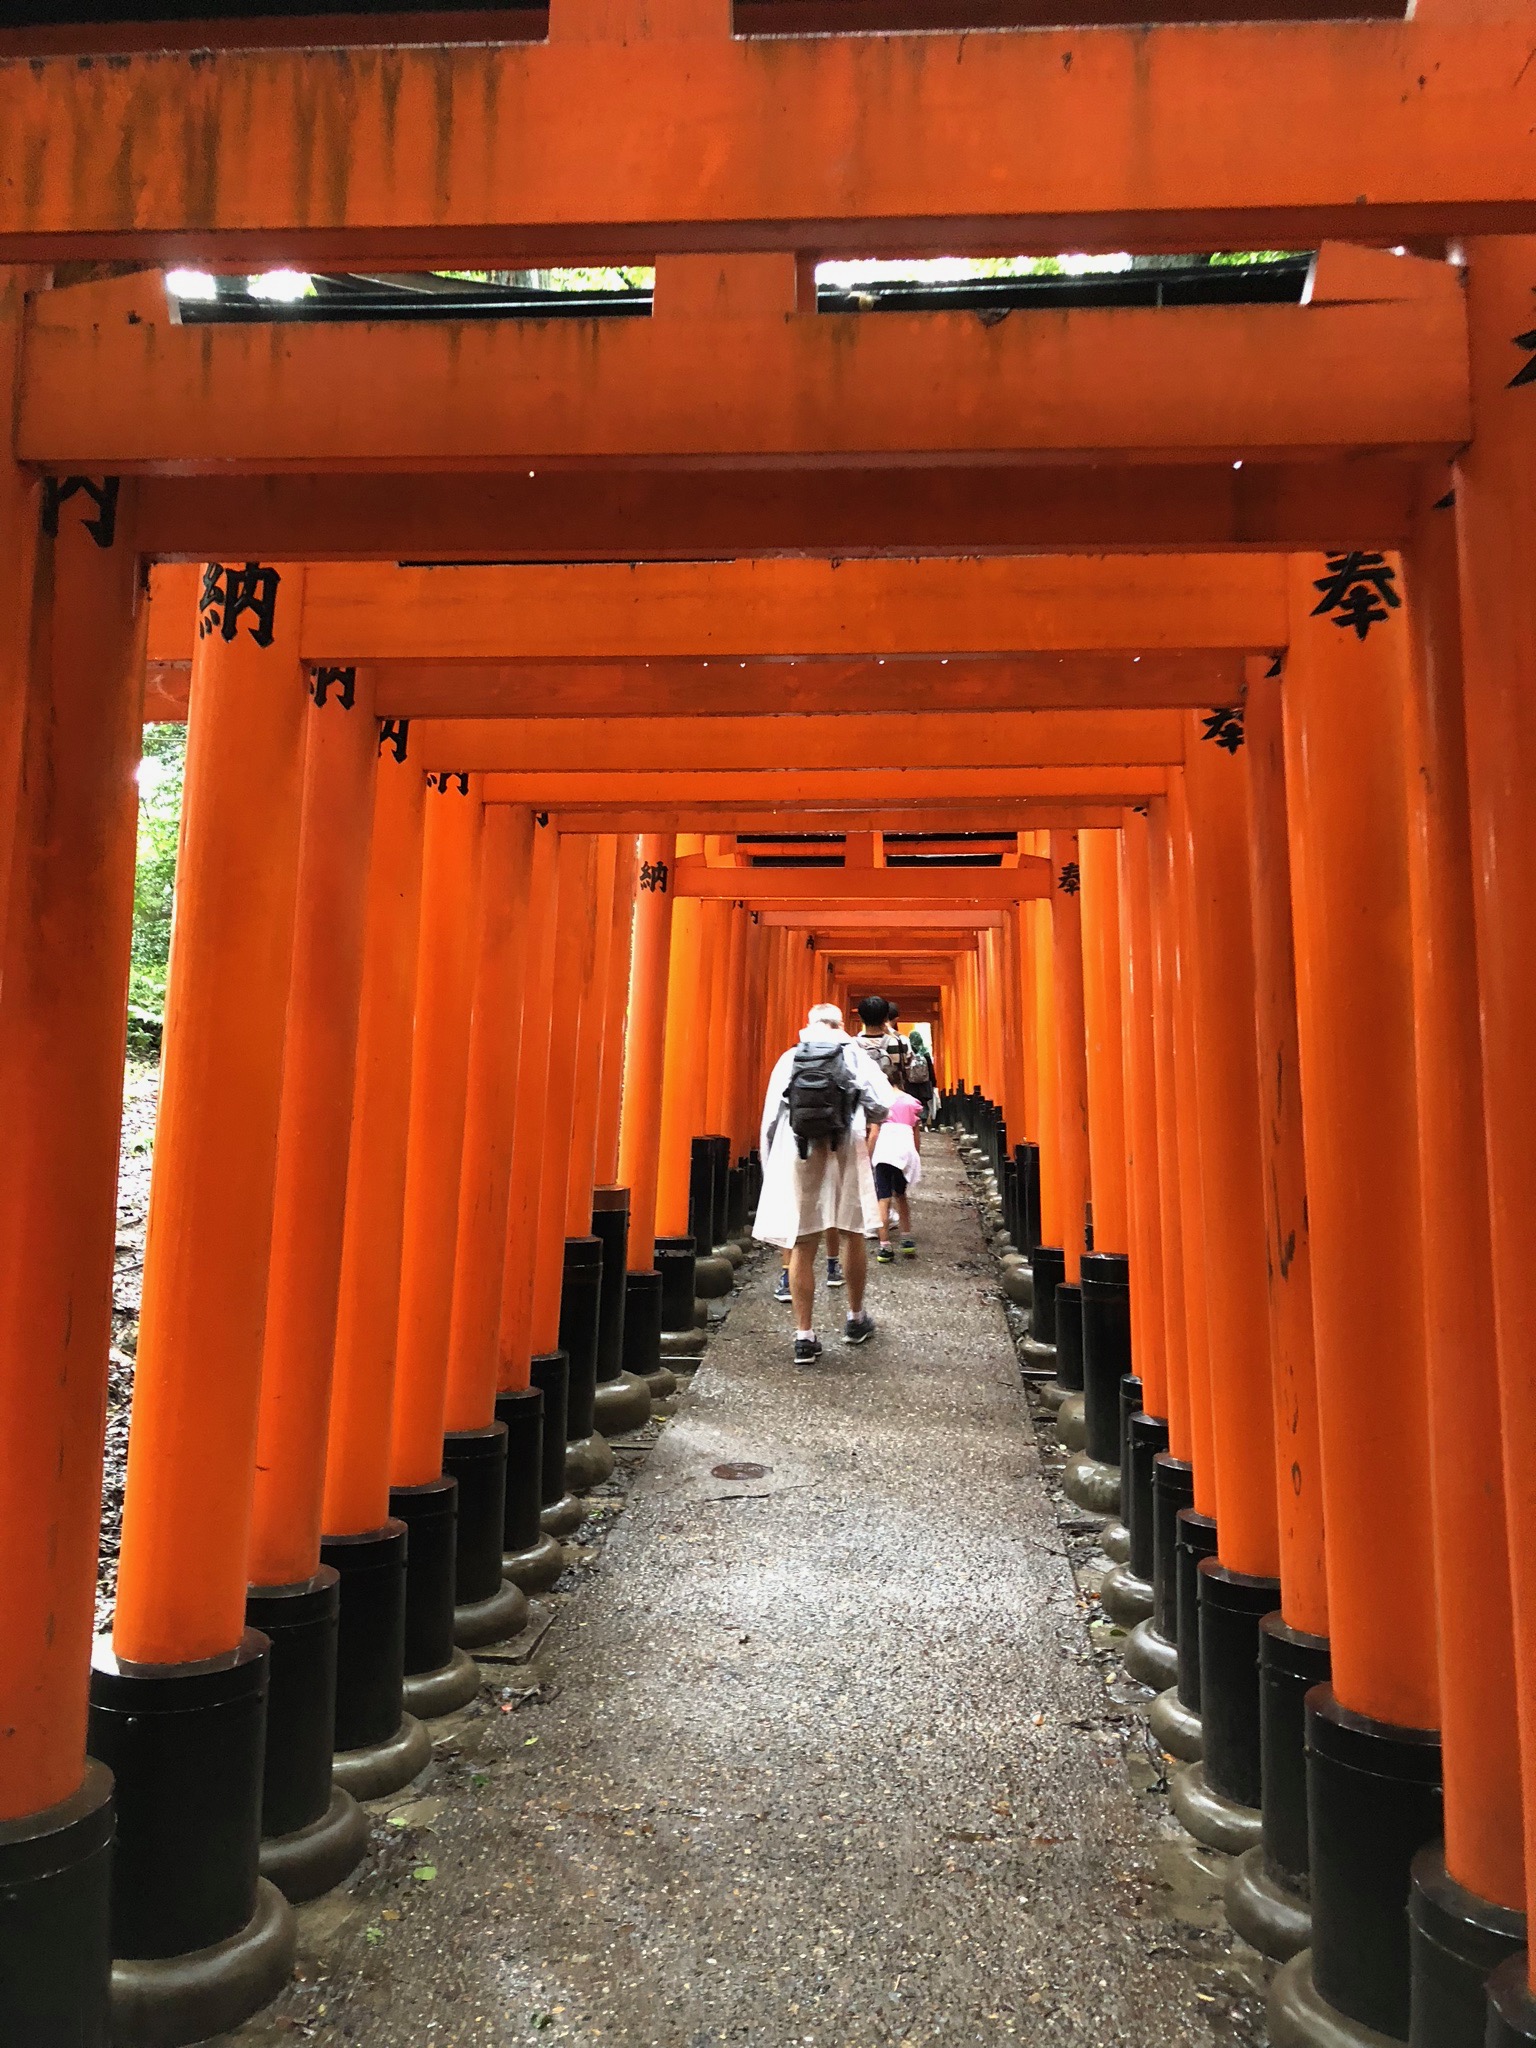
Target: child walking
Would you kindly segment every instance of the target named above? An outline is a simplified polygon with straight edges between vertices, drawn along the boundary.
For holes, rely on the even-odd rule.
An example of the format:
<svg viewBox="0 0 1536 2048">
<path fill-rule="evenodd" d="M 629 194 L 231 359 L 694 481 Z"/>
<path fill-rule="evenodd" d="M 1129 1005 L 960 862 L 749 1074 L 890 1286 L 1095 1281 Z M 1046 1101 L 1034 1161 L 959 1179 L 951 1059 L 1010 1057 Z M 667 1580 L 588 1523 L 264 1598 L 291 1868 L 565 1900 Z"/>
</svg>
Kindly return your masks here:
<svg viewBox="0 0 1536 2048">
<path fill-rule="evenodd" d="M 921 1179 L 919 1128 L 923 1117 L 923 1103 L 899 1088 L 892 1106 L 878 1130 L 872 1152 L 875 1192 L 879 1205 L 880 1225 L 877 1263 L 891 1263 L 896 1254 L 890 1242 L 891 1219 L 893 1208 L 901 1234 L 901 1255 L 906 1258 L 916 1257 L 908 1193 Z"/>
</svg>

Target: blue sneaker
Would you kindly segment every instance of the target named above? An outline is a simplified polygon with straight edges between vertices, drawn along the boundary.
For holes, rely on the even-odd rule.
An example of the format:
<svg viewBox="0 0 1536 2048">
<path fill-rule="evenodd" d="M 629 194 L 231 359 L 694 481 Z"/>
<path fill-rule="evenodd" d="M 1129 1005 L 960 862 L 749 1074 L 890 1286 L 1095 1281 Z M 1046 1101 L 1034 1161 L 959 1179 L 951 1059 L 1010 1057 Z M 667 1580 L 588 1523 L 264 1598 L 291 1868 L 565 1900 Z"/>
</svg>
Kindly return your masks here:
<svg viewBox="0 0 1536 2048">
<path fill-rule="evenodd" d="M 773 1293 L 773 1299 L 777 1302 L 788 1305 L 792 1300 L 788 1270 L 786 1266 L 780 1269 Z"/>
<path fill-rule="evenodd" d="M 828 1287 L 842 1287 L 845 1283 L 839 1257 L 829 1256 L 826 1261 L 825 1279 Z"/>
</svg>

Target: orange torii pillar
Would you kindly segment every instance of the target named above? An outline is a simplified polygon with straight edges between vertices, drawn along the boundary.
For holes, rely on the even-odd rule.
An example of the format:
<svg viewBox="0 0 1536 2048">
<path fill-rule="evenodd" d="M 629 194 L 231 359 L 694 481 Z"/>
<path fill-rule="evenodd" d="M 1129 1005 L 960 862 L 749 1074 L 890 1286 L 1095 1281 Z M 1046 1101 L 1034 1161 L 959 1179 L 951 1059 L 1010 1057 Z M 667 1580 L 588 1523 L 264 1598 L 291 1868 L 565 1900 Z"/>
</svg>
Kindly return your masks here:
<svg viewBox="0 0 1536 2048">
<path fill-rule="evenodd" d="M 475 1665 L 455 1639 L 457 1480 L 443 1470 L 446 1379 L 466 1098 L 483 809 L 476 776 L 434 771 L 427 776 L 420 935 L 415 1000 L 391 1448 L 391 1513 L 408 1525 L 404 1704 L 423 1718 L 444 1714 L 468 1702 L 479 1685 Z"/>
<path fill-rule="evenodd" d="M 596 962 L 601 871 L 606 863 L 611 875 L 611 839 L 605 854 L 596 834 L 561 835 L 558 851 L 555 917 L 549 979 L 551 1011 L 535 1229 L 531 1342 L 541 1375 L 551 1360 L 563 1360 L 567 1387 L 565 1474 L 567 1487 L 577 1494 L 602 1481 L 612 1470 L 612 1453 L 594 1425 L 597 1326 L 602 1264 L 601 1245 L 590 1229 L 591 1155 L 582 1164 L 572 1158 L 579 1104 L 593 1077 L 581 1071 L 584 1008 L 589 1026 L 593 1015 L 592 979 Z M 570 1211 L 573 1188 L 579 1205 L 575 1228 Z"/>
<path fill-rule="evenodd" d="M 726 1244 L 728 1141 L 713 1128 L 718 1090 L 724 1067 L 732 906 L 720 900 L 704 901 L 700 976 L 701 1006 L 696 1025 L 695 1056 L 700 1070 L 693 1091 L 694 1120 L 690 1140 L 690 1230 L 695 1239 L 695 1291 L 701 1301 L 724 1297 L 734 1283 L 735 1263 Z"/>
<path fill-rule="evenodd" d="M 1064 1490 L 1081 1506 L 1107 1516 L 1118 1508 L 1120 1492 L 1121 1382 L 1131 1373 L 1130 1260 L 1119 890 L 1119 832 L 1092 829 L 1078 834 L 1082 892 L 1083 964 L 1090 1183 L 1093 1193 L 1094 1246 L 1084 1254 L 1081 1276 L 1083 1388 L 1081 1440 L 1063 1475 Z"/>
<path fill-rule="evenodd" d="M 409 1096 L 421 911 L 425 776 L 407 757 L 408 733 L 386 727 L 381 735 L 374 803 L 330 1414 L 328 1430 L 321 1558 L 341 1577 L 333 1779 L 360 1799 L 385 1796 L 412 1780 L 431 1757 L 427 1730 L 403 1709 L 407 1527 L 390 1513 L 390 1451 L 405 1199 Z"/>
<path fill-rule="evenodd" d="M 1055 1005 L 1062 1274 L 1056 1288 L 1054 1335 L 1057 1356 L 1055 1378 L 1041 1391 L 1058 1412 L 1058 1438 L 1067 1449 L 1080 1450 L 1083 1442 L 1081 1257 L 1093 1242 L 1089 1182 L 1088 1094 L 1080 849 L 1076 831 L 1052 831 L 1049 836 L 1051 871 L 1050 917 Z"/>
<path fill-rule="evenodd" d="M 623 1367 L 623 1348 L 630 1190 L 613 1179 L 617 1160 L 610 1162 L 599 1186 L 599 1161 L 605 1096 L 622 1073 L 624 1017 L 635 879 L 633 835 L 621 842 L 608 835 L 599 841 L 594 969 L 583 998 L 578 1039 L 578 1099 L 572 1139 L 572 1176 L 567 1205 L 568 1227 L 575 1233 L 582 1224 L 601 1246 L 601 1272 L 594 1342 L 594 1426 L 601 1441 L 640 1428 L 650 1416 L 650 1387 Z"/>
<path fill-rule="evenodd" d="M 1536 1909 L 1536 1458 L 1536 1378 L 1536 1284 L 1530 1250 L 1536 1225 L 1536 1163 L 1531 1144 L 1536 1098 L 1530 1059 L 1529 966 L 1536 953 L 1536 825 L 1530 802 L 1536 733 L 1530 682 L 1536 660 L 1536 611 L 1529 569 L 1536 530 L 1536 422 L 1533 418 L 1530 331 L 1536 240 L 1477 238 L 1466 244 L 1473 440 L 1458 462 L 1455 482 L 1465 680 L 1465 719 L 1474 874 L 1492 1268 L 1524 1794 L 1526 1910 Z M 1495 2048 L 1536 2041 L 1536 1978 L 1528 1956 L 1503 1962 L 1490 1980 L 1488 2042 Z"/>
<path fill-rule="evenodd" d="M 1256 1026 L 1256 977 L 1247 854 L 1247 778 L 1233 722 L 1190 716 L 1183 784 L 1189 808 L 1189 972 L 1193 1019 L 1194 1078 L 1200 1104 L 1198 1160 L 1203 1196 L 1214 1516 L 1187 1510 L 1180 1515 L 1177 1540 L 1178 1686 L 1161 1704 L 1187 1737 L 1197 1716 L 1203 1755 L 1174 1781 L 1173 1806 L 1190 1833 L 1209 1846 L 1244 1854 L 1259 1843 L 1262 1776 L 1258 1671 L 1261 1623 L 1280 1605 L 1279 1545 Z"/>
<path fill-rule="evenodd" d="M 538 1412 L 541 1447 L 540 1532 L 554 1545 L 554 1553 L 525 1526 L 512 1556 L 531 1548 L 530 1573 L 510 1573 L 530 1590 L 564 1568 L 565 1552 L 559 1540 L 579 1527 L 585 1510 L 567 1482 L 568 1359 L 556 1342 L 541 1352 L 534 1342 L 535 1290 L 551 1042 L 557 1019 L 552 981 L 558 908 L 561 835 L 547 825 L 547 814 L 535 814 L 530 913 L 519 1060 L 516 1113 L 498 1341 L 498 1412 L 515 1435 L 514 1408 Z M 553 1313 L 558 1338 L 558 1299 Z"/>
<path fill-rule="evenodd" d="M 1145 841 L 1147 876 L 1145 891 L 1133 870 L 1133 944 L 1148 951 L 1152 1026 L 1152 1071 L 1157 1149 L 1164 1328 L 1162 1388 L 1143 1386 L 1143 1411 L 1130 1423 L 1127 1491 L 1129 1558 L 1106 1577 L 1101 1596 L 1106 1613 L 1121 1626 L 1141 1631 L 1130 1654 L 1139 1659 L 1143 1681 L 1163 1693 L 1176 1674 L 1174 1549 L 1179 1509 L 1192 1503 L 1188 1486 L 1193 1440 L 1185 1304 L 1184 1212 L 1177 1068 L 1179 921 L 1175 861 L 1167 797 L 1151 799 Z M 1132 834 L 1133 861 L 1140 855 L 1141 837 Z M 1168 1630 L 1147 1627 L 1156 1618 L 1169 1623 Z M 1161 1392 L 1163 1413 L 1153 1404 Z"/>
<path fill-rule="evenodd" d="M 1146 812 L 1130 810 L 1123 817 L 1119 862 L 1121 1002 L 1127 1143 L 1127 1188 L 1131 1226 L 1130 1283 L 1131 1371 L 1121 1382 L 1119 1522 L 1104 1529 L 1101 1542 L 1142 1615 L 1150 1603 L 1152 1559 L 1150 1508 L 1151 1459 L 1167 1442 L 1167 1368 L 1153 1010 L 1153 946 L 1150 899 L 1150 834 Z M 1140 1531 L 1133 1565 L 1132 1524 Z"/>
<path fill-rule="evenodd" d="M 646 834 L 639 840 L 632 962 L 629 982 L 619 1137 L 618 1180 L 631 1191 L 625 1303 L 625 1364 L 646 1381 L 654 1400 L 675 1392 L 676 1380 L 662 1360 L 662 1274 L 656 1262 L 657 1191 L 671 937 L 675 900 L 670 886 L 675 869 L 675 834 Z M 692 1287 L 689 1283 L 687 1313 L 692 1318 Z"/>
<path fill-rule="evenodd" d="M 321 1556 L 327 1430 L 337 1322 L 378 740 L 372 671 L 315 670 L 306 730 L 294 943 L 288 1000 L 248 1575 L 247 1622 L 271 1642 L 262 1817 L 262 1871 L 294 1902 L 320 1895 L 353 1869 L 367 1847 L 368 1821 L 349 1791 L 332 1783 L 341 1577 Z"/>
<path fill-rule="evenodd" d="M 1254 955 L 1260 1156 L 1265 1206 L 1266 1270 L 1276 1463 L 1280 1606 L 1261 1621 L 1259 1664 L 1262 1729 L 1262 1841 L 1237 1860 L 1226 1886 L 1226 1910 L 1233 1927 L 1263 1953 L 1282 1963 L 1306 1946 L 1311 1926 L 1307 1902 L 1308 1843 L 1305 1759 L 1305 1694 L 1330 1676 L 1323 1509 L 1304 1144 L 1303 1139 L 1280 665 L 1250 661 L 1243 726 L 1248 785 L 1248 866 Z"/>
<path fill-rule="evenodd" d="M 1414 2038 L 1483 2048 L 1488 2022 L 1484 1981 L 1497 1954 L 1519 1982 L 1527 1882 L 1524 1831 L 1513 1824 L 1523 1791 L 1512 1579 L 1515 1570 L 1504 1472 L 1524 1465 L 1507 1441 L 1501 1405 L 1478 995 L 1478 966 L 1455 509 L 1444 503 L 1443 475 L 1425 488 L 1405 568 L 1413 679 L 1407 769 L 1423 1245 L 1454 1285 L 1425 1285 L 1426 1355 L 1439 1650 L 1445 1840 L 1415 1858 L 1411 1905 Z"/>
<path fill-rule="evenodd" d="M 18 686 L 19 789 L 0 785 L 11 914 L 0 927 L 0 1100 L 5 1104 L 5 1171 L 0 1176 L 0 1502 L 4 1503 L 6 1559 L 0 1596 L 0 1953 L 9 2025 L 18 2041 L 103 2044 L 108 2037 L 109 1923 L 113 1788 L 110 1770 L 86 1757 L 87 1695 L 95 1601 L 135 851 L 136 771 L 140 753 L 144 622 L 133 533 L 132 485 L 85 487 L 62 503 L 60 487 L 24 481 L 0 459 L 0 594 L 15 586 L 14 610 L 0 597 L 0 692 Z M 99 488 L 116 515 L 104 525 Z"/>
<path fill-rule="evenodd" d="M 1040 1366 L 1055 1367 L 1055 1319 L 1056 1289 L 1066 1275 L 1062 1200 L 1060 1080 L 1057 1040 L 1059 1029 L 1051 901 L 1038 899 L 1024 905 L 1033 967 L 1034 1033 L 1038 1078 L 1039 1243 L 1030 1250 L 1033 1291 L 1029 1334 L 1023 1345 L 1025 1357 Z M 1036 850 L 1048 850 L 1048 834 L 1036 835 Z"/>
<path fill-rule="evenodd" d="M 1133 1631 L 1124 1659 L 1131 1674 L 1165 1694 L 1178 1678 L 1180 1540 L 1214 1549 L 1216 1505 L 1204 1240 L 1204 1189 L 1201 1170 L 1200 1101 L 1195 1049 L 1195 991 L 1190 830 L 1184 776 L 1176 769 L 1169 774 L 1167 795 L 1154 810 L 1162 816 L 1163 888 L 1160 904 L 1170 1006 L 1173 1100 L 1177 1129 L 1179 1231 L 1183 1258 L 1183 1354 L 1171 1369 L 1175 1387 L 1181 1378 L 1188 1439 L 1182 1446 L 1171 1423 L 1170 1444 L 1152 1461 L 1153 1613 Z"/>
<path fill-rule="evenodd" d="M 509 1546 L 507 1529 L 537 1522 L 541 1504 L 542 1429 L 536 1403 L 523 1404 L 514 1463 L 512 1421 L 498 1410 L 500 1314 L 518 1100 L 535 828 L 529 808 L 496 804 L 483 808 L 475 905 L 463 1123 L 448 1326 L 442 1467 L 458 1487 L 455 1559 L 456 1644 L 476 1648 L 520 1632 L 530 1618 L 522 1582 L 557 1567 L 540 1529 L 526 1528 L 527 1542 Z M 503 1573 L 509 1548 L 517 1568 Z"/>
<path fill-rule="evenodd" d="M 686 1365 L 701 1356 L 707 1339 L 697 1324 L 695 1305 L 697 1247 L 690 1228 L 692 1140 L 702 1120 L 705 1071 L 700 1041 L 701 1011 L 705 1006 L 703 899 L 681 897 L 673 906 L 670 931 L 659 1137 L 654 1257 L 662 1278 L 662 1353 L 671 1362 Z M 790 964 L 794 1007 L 809 1003 L 811 954 L 801 946 Z M 702 854 L 702 840 L 696 835 L 678 835 L 671 884 L 675 890 L 677 864 Z"/>
<path fill-rule="evenodd" d="M 660 1363 L 641 1326 L 640 1354 L 645 1371 L 636 1370 L 628 1360 L 629 1235 L 632 1216 L 632 1190 L 619 1174 L 619 1137 L 638 866 L 638 842 L 632 833 L 618 841 L 606 973 L 606 1012 L 603 1031 L 592 1228 L 604 1241 L 603 1293 L 600 1317 L 595 1414 L 598 1430 L 606 1437 L 621 1435 L 642 1426 L 650 1418 L 652 1393 L 649 1375 Z"/>
<path fill-rule="evenodd" d="M 181 843 L 114 1631 L 96 1647 L 90 1743 L 119 1779 L 112 1925 L 123 2009 L 113 2032 L 162 2039 L 190 2038 L 234 2026 L 274 1995 L 289 1975 L 296 1935 L 291 1907 L 258 1870 L 269 1644 L 244 1618 L 300 825 L 306 692 L 298 656 L 306 580 L 302 567 L 209 564 L 203 575 L 194 652 Z M 181 1959 L 213 1949 L 194 1969 Z"/>
<path fill-rule="evenodd" d="M 1409 2037 L 1408 1893 L 1411 1855 L 1440 1832 L 1439 1694 L 1425 1362 L 1406 795 L 1405 701 L 1409 691 L 1408 634 L 1391 562 L 1356 578 L 1352 563 L 1309 556 L 1291 560 L 1291 634 L 1283 690 L 1288 807 L 1333 1678 L 1306 1698 L 1312 1946 L 1281 1971 L 1270 1992 L 1277 2030 L 1327 2023 L 1330 2010 L 1400 2041 Z"/>
</svg>

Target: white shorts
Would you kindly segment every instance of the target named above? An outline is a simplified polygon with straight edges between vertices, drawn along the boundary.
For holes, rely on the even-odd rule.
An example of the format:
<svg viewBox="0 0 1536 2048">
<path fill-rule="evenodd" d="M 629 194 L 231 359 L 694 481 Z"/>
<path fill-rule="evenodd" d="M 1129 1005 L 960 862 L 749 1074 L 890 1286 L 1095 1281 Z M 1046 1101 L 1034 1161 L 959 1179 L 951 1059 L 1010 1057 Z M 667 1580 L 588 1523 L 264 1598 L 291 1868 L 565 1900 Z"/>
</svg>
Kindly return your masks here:
<svg viewBox="0 0 1536 2048">
<path fill-rule="evenodd" d="M 863 1135 L 850 1133 L 835 1151 L 824 1144 L 812 1145 L 808 1158 L 800 1159 L 797 1144 L 784 1119 L 774 1137 L 754 1227 L 754 1237 L 788 1250 L 797 1240 L 831 1228 L 860 1235 L 879 1230 L 879 1209 L 874 1193 L 873 1176 Z"/>
</svg>

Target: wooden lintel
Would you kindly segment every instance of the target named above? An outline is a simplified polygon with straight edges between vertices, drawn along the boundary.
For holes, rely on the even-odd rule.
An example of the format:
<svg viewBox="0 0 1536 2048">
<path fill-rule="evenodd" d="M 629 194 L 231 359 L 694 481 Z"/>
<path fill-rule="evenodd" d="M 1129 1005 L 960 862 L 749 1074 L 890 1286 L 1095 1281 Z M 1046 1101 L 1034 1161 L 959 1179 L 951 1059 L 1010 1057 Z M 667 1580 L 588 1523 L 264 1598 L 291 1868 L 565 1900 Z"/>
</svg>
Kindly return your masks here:
<svg viewBox="0 0 1536 2048">
<path fill-rule="evenodd" d="M 846 255 L 934 250 L 1306 247 L 1331 234 L 1391 244 L 1425 236 L 1528 233 L 1536 228 L 1536 157 L 1530 146 L 1536 95 L 1526 17 L 1242 23 L 883 35 L 732 36 L 729 9 L 715 9 L 712 33 L 604 35 L 556 32 L 543 42 L 150 50 L 110 58 L 30 55 L 24 34 L 0 70 L 0 134 L 19 173 L 0 181 L 0 262 L 127 260 L 321 268 L 652 260 L 657 250 L 779 247 Z M 570 110 L 601 108 L 600 130 Z"/>
<path fill-rule="evenodd" d="M 39 297 L 24 349 L 17 432 L 20 459 L 54 471 L 270 473 L 283 470 L 536 472 L 540 463 L 835 463 L 927 459 L 1314 458 L 1328 451 L 1455 450 L 1471 433 L 1464 309 L 1455 270 L 1442 263 L 1440 292 L 1360 303 L 1022 311 L 986 327 L 972 313 L 710 318 L 178 326 L 162 296 L 157 317 L 119 305 L 113 287 L 76 286 Z"/>
<path fill-rule="evenodd" d="M 994 905 L 1048 896 L 1051 888 L 1051 862 L 1029 856 L 1016 868 L 882 869 L 755 869 L 678 865 L 674 885 L 677 896 L 741 901 L 756 909 L 808 904 L 873 907 L 897 915 L 907 907 L 940 903 Z"/>
</svg>

